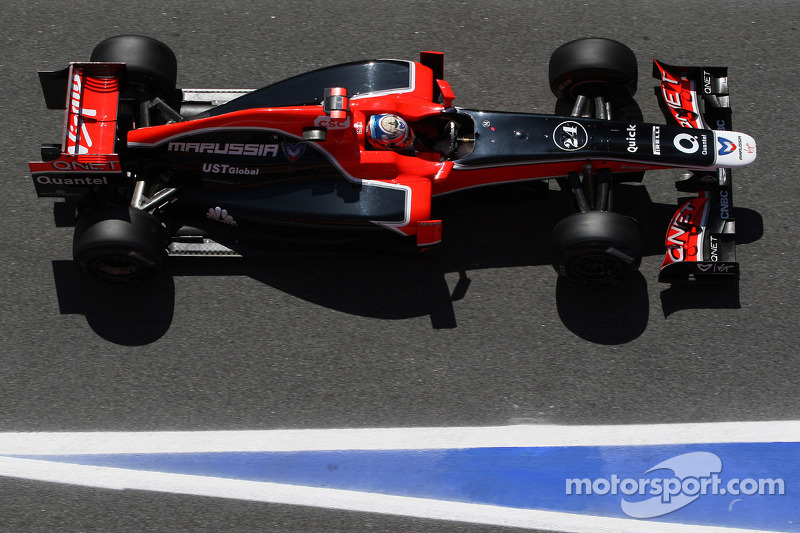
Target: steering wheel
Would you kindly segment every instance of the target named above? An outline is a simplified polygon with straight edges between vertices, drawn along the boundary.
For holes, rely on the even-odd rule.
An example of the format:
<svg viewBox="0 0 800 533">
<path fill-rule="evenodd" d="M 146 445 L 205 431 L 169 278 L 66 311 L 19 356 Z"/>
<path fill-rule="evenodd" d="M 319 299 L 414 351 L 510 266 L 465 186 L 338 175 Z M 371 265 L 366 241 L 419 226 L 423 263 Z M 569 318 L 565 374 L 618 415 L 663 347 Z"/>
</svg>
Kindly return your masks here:
<svg viewBox="0 0 800 533">
<path fill-rule="evenodd" d="M 454 156 L 458 148 L 457 136 L 458 134 L 458 124 L 454 121 L 450 121 L 447 126 L 447 128 L 449 131 L 449 150 L 447 154 L 448 158 Z"/>
</svg>

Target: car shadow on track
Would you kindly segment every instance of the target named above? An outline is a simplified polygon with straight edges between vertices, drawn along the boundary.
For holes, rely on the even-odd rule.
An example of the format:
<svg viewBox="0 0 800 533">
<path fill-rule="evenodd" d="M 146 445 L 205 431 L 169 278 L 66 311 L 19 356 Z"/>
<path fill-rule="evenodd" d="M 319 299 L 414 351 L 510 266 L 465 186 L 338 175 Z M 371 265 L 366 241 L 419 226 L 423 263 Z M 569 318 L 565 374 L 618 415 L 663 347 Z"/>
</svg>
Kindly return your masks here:
<svg viewBox="0 0 800 533">
<path fill-rule="evenodd" d="M 72 261 L 53 261 L 53 269 L 60 314 L 83 314 L 93 331 L 106 340 L 119 345 L 134 346 L 150 344 L 163 336 L 171 326 L 174 308 L 175 292 L 173 277 L 164 273 L 144 283 L 120 284 L 100 282 L 90 278 L 78 270 Z"/>
<path fill-rule="evenodd" d="M 663 314 L 665 318 L 678 311 L 689 309 L 737 309 L 741 307 L 739 296 L 739 282 L 731 283 L 701 285 L 687 284 L 674 284 L 665 288 L 660 295 Z M 745 208 L 735 207 L 734 216 L 737 225 L 736 244 L 743 245 L 759 240 L 763 234 L 763 219 L 758 212 Z M 746 264 L 742 269 L 747 272 Z"/>
<path fill-rule="evenodd" d="M 618 284 L 592 287 L 583 287 L 562 278 L 557 279 L 556 300 L 559 317 L 566 328 L 581 338 L 596 344 L 612 345 L 623 344 L 634 340 L 644 333 L 649 320 L 649 304 L 646 281 L 640 272 Z"/>
<path fill-rule="evenodd" d="M 549 236 L 555 223 L 569 213 L 560 192 L 535 184 L 479 190 L 438 199 L 436 209 L 445 222 L 441 257 L 358 254 L 275 254 L 264 257 L 232 258 L 202 258 L 170 257 L 162 274 L 144 283 L 123 285 L 96 282 L 81 274 L 70 261 L 55 261 L 53 267 L 61 314 L 84 314 L 90 327 L 105 340 L 123 345 L 144 345 L 158 340 L 170 329 L 174 308 L 174 277 L 209 276 L 246 276 L 302 300 L 350 314 L 390 320 L 429 316 L 434 330 L 458 327 L 454 302 L 469 297 L 470 270 L 550 264 Z M 619 344 L 632 341 L 645 331 L 650 316 L 647 282 L 641 273 L 617 285 L 584 287 L 559 278 L 551 271 L 555 285 L 555 304 L 562 323 L 577 336 L 597 344 Z M 615 210 L 638 219 L 643 233 L 644 255 L 664 255 L 664 232 L 677 206 L 653 203 L 644 187 L 636 184 L 618 186 Z M 665 317 L 679 309 L 711 307 L 739 308 L 737 288 L 665 287 L 661 297 Z M 741 226 L 751 228 L 739 240 L 747 243 L 760 237 L 759 217 L 755 212 L 739 209 L 736 216 L 752 219 Z"/>
</svg>

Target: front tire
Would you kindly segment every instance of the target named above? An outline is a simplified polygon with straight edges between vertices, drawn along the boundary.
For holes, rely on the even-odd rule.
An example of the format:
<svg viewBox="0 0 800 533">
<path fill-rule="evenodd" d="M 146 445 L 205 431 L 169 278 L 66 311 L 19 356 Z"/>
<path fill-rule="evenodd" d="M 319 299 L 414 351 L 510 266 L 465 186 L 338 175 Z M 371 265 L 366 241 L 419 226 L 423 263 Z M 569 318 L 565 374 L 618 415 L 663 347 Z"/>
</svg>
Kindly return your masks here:
<svg viewBox="0 0 800 533">
<path fill-rule="evenodd" d="M 158 271 L 162 266 L 165 253 L 165 231 L 159 220 L 151 214 L 127 206 L 114 206 L 86 212 L 79 217 L 75 227 L 73 243 L 73 258 L 78 267 L 87 274 L 102 280 L 118 282 L 130 282 L 142 280 Z"/>
<path fill-rule="evenodd" d="M 612 212 L 591 211 L 574 214 L 562 220 L 555 226 L 552 236 L 554 255 L 553 266 L 557 273 L 575 282 L 583 284 L 609 284 L 621 281 L 637 271 L 641 261 L 641 232 L 636 222 L 631 218 Z"/>
<path fill-rule="evenodd" d="M 622 96 L 626 98 L 633 97 L 636 91 L 638 78 L 638 67 L 635 55 L 629 47 L 614 40 L 601 38 L 585 38 L 569 42 L 556 49 L 551 56 L 549 64 L 549 82 L 553 94 L 560 99 L 574 100 L 580 95 L 592 98 L 600 96 L 610 98 Z"/>
</svg>

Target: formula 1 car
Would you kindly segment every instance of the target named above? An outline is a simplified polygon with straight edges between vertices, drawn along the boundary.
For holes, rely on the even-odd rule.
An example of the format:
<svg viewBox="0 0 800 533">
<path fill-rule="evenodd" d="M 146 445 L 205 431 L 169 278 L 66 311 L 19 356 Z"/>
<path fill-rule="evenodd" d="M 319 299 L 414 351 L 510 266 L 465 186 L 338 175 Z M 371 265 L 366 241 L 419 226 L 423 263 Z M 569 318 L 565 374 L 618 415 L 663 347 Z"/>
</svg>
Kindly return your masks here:
<svg viewBox="0 0 800 533">
<path fill-rule="evenodd" d="M 159 269 L 166 255 L 236 255 L 240 235 L 266 234 L 277 226 L 343 230 L 385 229 L 402 236 L 423 251 L 439 244 L 443 223 L 431 214 L 432 197 L 462 190 L 517 181 L 554 179 L 567 194 L 575 213 L 558 222 L 552 234 L 553 264 L 558 274 L 580 283 L 613 283 L 636 271 L 641 261 L 642 236 L 636 221 L 613 211 L 613 186 L 623 181 L 640 180 L 644 170 L 674 168 L 687 170 L 676 187 L 697 196 L 679 206 L 667 229 L 666 252 L 659 278 L 663 282 L 737 280 L 731 170 L 754 162 L 757 145 L 751 136 L 732 131 L 726 68 L 680 67 L 654 61 L 653 71 L 661 86 L 656 90 L 669 125 L 613 120 L 619 102 L 630 101 L 637 88 L 638 70 L 634 52 L 619 42 L 599 38 L 581 39 L 564 44 L 550 56 L 549 79 L 553 94 L 572 109 L 561 116 L 465 109 L 454 105 L 455 95 L 444 76 L 443 53 L 422 51 L 419 61 L 375 60 L 346 63 L 299 75 L 257 90 L 176 89 L 176 57 L 166 45 L 147 36 L 114 36 L 96 45 L 89 62 L 73 62 L 64 70 L 39 73 L 48 108 L 66 109 L 62 143 L 42 145 L 42 161 L 29 163 L 38 196 L 72 198 L 77 208 L 73 249 L 76 265 L 91 275 L 113 281 L 134 281 Z M 403 117 L 414 133 L 414 144 L 402 150 L 380 150 L 368 142 L 365 124 L 377 113 Z"/>
</svg>

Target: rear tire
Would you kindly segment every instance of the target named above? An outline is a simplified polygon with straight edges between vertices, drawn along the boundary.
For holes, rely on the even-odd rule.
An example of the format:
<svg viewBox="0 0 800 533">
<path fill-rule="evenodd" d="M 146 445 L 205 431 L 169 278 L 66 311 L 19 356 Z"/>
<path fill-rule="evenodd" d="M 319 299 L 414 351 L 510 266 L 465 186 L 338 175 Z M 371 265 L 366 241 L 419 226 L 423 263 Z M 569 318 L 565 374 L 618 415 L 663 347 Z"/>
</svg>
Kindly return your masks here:
<svg viewBox="0 0 800 533">
<path fill-rule="evenodd" d="M 157 272 L 162 266 L 165 253 L 165 231 L 159 220 L 151 214 L 127 206 L 114 206 L 86 212 L 79 217 L 75 227 L 73 243 L 73 257 L 76 264 L 82 271 L 98 279 L 117 282 L 131 282 L 143 279 Z"/>
<path fill-rule="evenodd" d="M 110 62 L 125 62 L 129 82 L 135 85 L 142 86 L 158 94 L 167 95 L 175 90 L 177 79 L 177 61 L 174 52 L 165 44 L 153 38 L 139 35 L 119 35 L 107 39 L 99 43 L 94 49 L 91 55 L 91 61 Z"/>
<path fill-rule="evenodd" d="M 554 269 L 561 275 L 575 282 L 585 284 L 609 284 L 619 282 L 637 271 L 641 261 L 641 233 L 637 223 L 631 218 L 613 212 L 590 211 L 585 213 L 574 214 L 562 220 L 555 226 L 552 236 L 552 242 L 554 250 Z"/>
<path fill-rule="evenodd" d="M 625 45 L 613 40 L 601 38 L 586 38 L 569 42 L 556 49 L 551 56 L 549 66 L 549 81 L 552 92 L 559 99 L 575 100 L 580 94 L 591 98 L 601 96 L 608 98 L 623 96 L 627 98 L 633 97 L 636 91 L 638 78 L 638 68 L 636 58 L 632 50 Z"/>
</svg>

